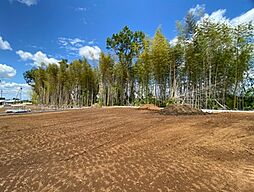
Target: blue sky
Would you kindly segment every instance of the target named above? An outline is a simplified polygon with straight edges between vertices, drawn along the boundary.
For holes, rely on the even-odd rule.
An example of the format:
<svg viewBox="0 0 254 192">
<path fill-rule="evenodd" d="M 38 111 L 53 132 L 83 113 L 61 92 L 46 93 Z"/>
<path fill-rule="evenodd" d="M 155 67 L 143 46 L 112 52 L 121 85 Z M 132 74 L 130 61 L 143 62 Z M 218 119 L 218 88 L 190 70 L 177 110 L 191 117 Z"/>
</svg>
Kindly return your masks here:
<svg viewBox="0 0 254 192">
<path fill-rule="evenodd" d="M 24 96 L 29 97 L 26 90 L 30 89 L 25 84 L 22 73 L 34 66 L 38 66 L 40 62 L 55 62 L 63 58 L 67 58 L 70 61 L 84 56 L 92 62 L 96 61 L 101 50 L 106 52 L 105 45 L 106 38 L 119 31 L 123 26 L 127 25 L 133 30 L 143 30 L 148 36 L 152 37 L 157 27 L 161 25 L 164 35 L 171 41 L 177 34 L 175 24 L 176 20 L 182 20 L 188 11 L 198 5 L 204 5 L 206 10 L 207 15 L 211 16 L 216 19 L 226 18 L 231 21 L 235 19 L 240 22 L 254 20 L 254 0 L 209 0 L 205 1 L 191 0 L 130 0 L 126 1 L 114 0 L 0 0 L 0 80 L 2 80 L 0 87 L 3 91 L 5 97 L 14 97 L 19 87 L 22 86 L 26 92 Z"/>
</svg>

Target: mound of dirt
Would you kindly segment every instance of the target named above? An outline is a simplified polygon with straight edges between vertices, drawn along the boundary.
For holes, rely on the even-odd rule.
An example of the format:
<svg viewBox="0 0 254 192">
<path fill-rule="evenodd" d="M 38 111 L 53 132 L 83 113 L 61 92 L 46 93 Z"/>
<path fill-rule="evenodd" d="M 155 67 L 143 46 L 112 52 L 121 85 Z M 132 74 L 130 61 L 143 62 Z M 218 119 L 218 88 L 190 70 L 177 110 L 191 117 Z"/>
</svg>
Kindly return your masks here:
<svg viewBox="0 0 254 192">
<path fill-rule="evenodd" d="M 191 106 L 186 104 L 180 105 L 182 104 L 173 104 L 175 105 L 170 105 L 166 107 L 160 111 L 160 114 L 167 115 L 200 115 L 204 114 L 200 109 L 194 108 Z"/>
<path fill-rule="evenodd" d="M 139 107 L 140 110 L 152 110 L 157 111 L 161 110 L 159 107 L 153 104 L 146 104 Z"/>
</svg>

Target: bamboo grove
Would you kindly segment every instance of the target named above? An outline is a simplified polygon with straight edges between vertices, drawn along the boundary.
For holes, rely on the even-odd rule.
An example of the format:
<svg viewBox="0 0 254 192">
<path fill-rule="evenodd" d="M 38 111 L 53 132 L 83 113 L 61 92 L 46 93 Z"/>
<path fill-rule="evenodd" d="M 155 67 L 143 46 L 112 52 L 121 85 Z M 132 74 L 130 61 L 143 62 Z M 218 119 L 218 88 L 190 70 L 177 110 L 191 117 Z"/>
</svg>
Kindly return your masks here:
<svg viewBox="0 0 254 192">
<path fill-rule="evenodd" d="M 132 31 L 126 26 L 118 33 L 112 35 L 106 40 L 108 53 L 101 53 L 98 66 L 92 67 L 85 58 L 80 60 L 75 60 L 69 63 L 65 59 L 56 64 L 42 65 L 38 68 L 34 68 L 24 73 L 24 78 L 33 89 L 33 101 L 40 104 L 62 106 L 89 106 L 95 103 L 106 106 L 117 105 L 137 105 L 145 103 L 152 103 L 161 106 L 176 102 L 187 103 L 199 108 L 254 109 L 254 104 L 253 43 L 253 25 L 250 23 L 238 25 L 232 25 L 225 22 L 214 22 L 207 18 L 201 18 L 190 11 L 183 21 L 177 23 L 178 34 L 174 42 L 169 42 L 158 27 L 153 38 L 149 38 L 142 31 Z"/>
</svg>

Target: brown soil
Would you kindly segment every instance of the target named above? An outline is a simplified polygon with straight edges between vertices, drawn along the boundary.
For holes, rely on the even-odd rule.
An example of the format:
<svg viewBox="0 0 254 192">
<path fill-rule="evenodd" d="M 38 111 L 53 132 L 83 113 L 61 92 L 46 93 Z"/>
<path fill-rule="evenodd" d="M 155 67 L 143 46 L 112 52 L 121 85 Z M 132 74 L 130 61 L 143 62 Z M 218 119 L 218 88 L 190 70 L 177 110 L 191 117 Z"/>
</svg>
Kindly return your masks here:
<svg viewBox="0 0 254 192">
<path fill-rule="evenodd" d="M 189 105 L 185 104 L 181 105 L 183 104 L 173 104 L 175 105 L 170 105 L 166 107 L 162 110 L 161 109 L 160 114 L 167 115 L 200 115 L 205 114 L 199 109 L 194 108 Z"/>
<path fill-rule="evenodd" d="M 4 111 L 7 109 L 0 107 L 0 108 L 0 113 L 6 112 Z"/>
<path fill-rule="evenodd" d="M 140 110 L 148 110 L 157 111 L 161 109 L 157 106 L 153 104 L 145 104 L 139 107 Z"/>
<path fill-rule="evenodd" d="M 73 110 L 65 112 L 46 113 L 0 117 L 0 191 L 133 191 L 144 192 L 149 191 L 153 192 L 160 191 L 198 191 L 202 192 L 209 191 L 254 191 L 254 114 L 228 114 L 180 116 L 165 116 L 151 111 L 119 108 L 115 109 L 100 108 L 102 109 L 93 109 Z"/>
</svg>

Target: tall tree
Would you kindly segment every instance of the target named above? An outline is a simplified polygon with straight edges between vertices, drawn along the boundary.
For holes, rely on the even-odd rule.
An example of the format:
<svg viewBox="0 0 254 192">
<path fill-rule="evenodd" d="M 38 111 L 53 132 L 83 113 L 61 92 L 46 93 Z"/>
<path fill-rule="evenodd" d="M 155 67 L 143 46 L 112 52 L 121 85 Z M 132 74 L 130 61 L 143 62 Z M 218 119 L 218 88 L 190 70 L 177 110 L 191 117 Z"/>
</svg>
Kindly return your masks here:
<svg viewBox="0 0 254 192">
<path fill-rule="evenodd" d="M 118 56 L 118 60 L 121 67 L 121 77 L 122 77 L 121 81 L 121 85 L 123 89 L 124 90 L 119 92 L 121 98 L 120 100 L 121 104 L 122 104 L 126 103 L 125 102 L 129 105 L 134 98 L 134 94 L 133 92 L 134 88 L 133 75 L 133 61 L 140 53 L 143 48 L 143 40 L 145 36 L 143 32 L 139 31 L 134 31 L 136 32 L 131 31 L 126 25 L 119 33 L 115 34 L 113 34 L 111 38 L 107 38 L 107 47 L 109 50 L 113 50 L 116 55 Z"/>
<path fill-rule="evenodd" d="M 142 52 L 139 56 L 137 62 L 135 66 L 135 71 L 137 83 L 138 83 L 136 87 L 138 87 L 139 91 L 137 91 L 140 99 L 145 99 L 145 103 L 149 103 L 148 96 L 150 92 L 150 85 L 152 78 L 152 73 L 151 75 L 152 70 L 151 53 L 151 41 L 148 39 L 144 39 L 144 48 Z"/>
<path fill-rule="evenodd" d="M 156 81 L 155 86 L 155 96 L 159 98 L 161 100 L 165 100 L 166 98 L 166 92 L 167 82 L 171 83 L 171 75 L 170 54 L 170 48 L 169 43 L 162 33 L 160 27 L 156 32 L 152 42 L 151 51 L 151 59 L 153 67 L 153 73 L 155 81 Z M 171 86 L 170 83 L 169 86 Z"/>
<path fill-rule="evenodd" d="M 100 76 L 101 76 L 100 80 L 100 84 L 101 88 L 100 95 L 102 100 L 102 104 L 106 106 L 109 105 L 113 105 L 112 91 L 113 82 L 114 62 L 110 55 L 106 55 L 102 52 L 100 56 L 99 65 Z"/>
</svg>

